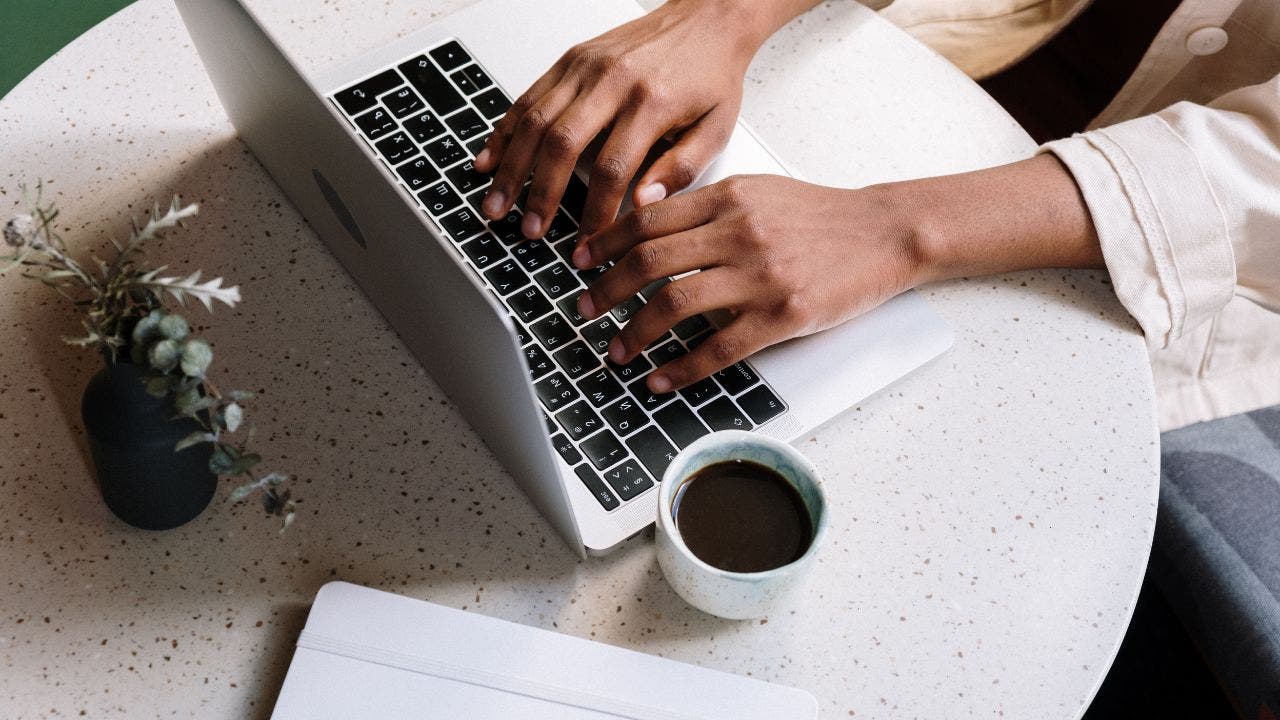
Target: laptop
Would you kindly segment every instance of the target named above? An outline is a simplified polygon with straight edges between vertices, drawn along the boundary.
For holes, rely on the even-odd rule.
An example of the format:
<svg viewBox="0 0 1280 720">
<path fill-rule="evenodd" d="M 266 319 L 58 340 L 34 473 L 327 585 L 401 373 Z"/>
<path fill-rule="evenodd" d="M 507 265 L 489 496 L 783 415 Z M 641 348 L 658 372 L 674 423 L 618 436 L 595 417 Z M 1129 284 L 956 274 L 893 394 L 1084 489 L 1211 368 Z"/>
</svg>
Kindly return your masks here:
<svg viewBox="0 0 1280 720">
<path fill-rule="evenodd" d="M 175 0 L 225 110 L 245 143 L 559 534 L 581 555 L 606 553 L 656 520 L 656 486 L 677 451 L 714 429 L 747 429 L 791 442 L 948 349 L 953 339 L 947 326 L 917 294 L 908 292 L 845 325 L 769 348 L 680 392 L 654 396 L 645 387 L 646 372 L 705 341 L 714 328 L 707 318 L 686 319 L 625 368 L 605 362 L 606 342 L 653 291 L 649 289 L 589 323 L 575 313 L 576 296 L 601 270 L 578 272 L 569 261 L 589 177 L 580 167 L 544 240 L 522 240 L 519 209 L 497 222 L 485 222 L 477 208 L 490 179 L 474 171 L 470 162 L 507 106 L 569 47 L 643 14 L 633 0 L 482 0 L 314 79 L 302 74 L 242 0 Z M 699 181 L 700 186 L 740 173 L 792 173 L 741 121 L 724 152 Z"/>
</svg>

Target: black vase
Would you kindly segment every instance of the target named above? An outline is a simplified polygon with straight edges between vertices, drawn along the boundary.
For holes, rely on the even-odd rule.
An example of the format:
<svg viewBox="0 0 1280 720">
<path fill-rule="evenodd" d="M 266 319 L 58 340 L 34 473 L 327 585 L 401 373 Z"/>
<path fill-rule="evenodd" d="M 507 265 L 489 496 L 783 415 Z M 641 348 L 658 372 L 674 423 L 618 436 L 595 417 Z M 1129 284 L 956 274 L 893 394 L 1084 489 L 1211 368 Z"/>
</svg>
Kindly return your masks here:
<svg viewBox="0 0 1280 720">
<path fill-rule="evenodd" d="M 211 450 L 209 444 L 199 444 L 174 453 L 174 446 L 186 436 L 203 428 L 191 418 L 176 419 L 171 397 L 156 398 L 146 392 L 141 369 L 123 357 L 111 361 L 90 380 L 82 399 L 82 415 L 101 493 L 111 511 L 124 522 L 142 529 L 161 530 L 177 527 L 197 517 L 209 504 L 216 490 L 218 478 L 207 468 Z"/>
</svg>

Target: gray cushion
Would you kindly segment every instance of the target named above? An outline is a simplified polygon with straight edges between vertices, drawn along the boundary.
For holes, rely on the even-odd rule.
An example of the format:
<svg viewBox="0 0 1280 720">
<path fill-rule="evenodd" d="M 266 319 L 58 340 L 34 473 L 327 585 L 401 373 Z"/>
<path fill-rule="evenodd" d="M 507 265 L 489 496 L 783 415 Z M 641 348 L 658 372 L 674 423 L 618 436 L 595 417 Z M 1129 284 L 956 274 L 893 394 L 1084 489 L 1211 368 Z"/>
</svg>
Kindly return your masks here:
<svg viewBox="0 0 1280 720">
<path fill-rule="evenodd" d="M 1240 713 L 1247 718 L 1269 718 L 1280 714 L 1280 406 L 1178 429 L 1163 435 L 1160 503 L 1150 573 L 1188 630 Z"/>
</svg>

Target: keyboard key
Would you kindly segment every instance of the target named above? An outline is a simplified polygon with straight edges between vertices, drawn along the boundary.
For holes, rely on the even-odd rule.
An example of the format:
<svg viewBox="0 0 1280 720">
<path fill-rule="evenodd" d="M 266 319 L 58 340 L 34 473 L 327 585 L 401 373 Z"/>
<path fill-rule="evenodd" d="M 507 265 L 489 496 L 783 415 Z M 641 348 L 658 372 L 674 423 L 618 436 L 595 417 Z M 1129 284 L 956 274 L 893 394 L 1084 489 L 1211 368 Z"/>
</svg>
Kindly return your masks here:
<svg viewBox="0 0 1280 720">
<path fill-rule="evenodd" d="M 576 240 L 560 241 L 554 244 L 553 248 L 558 256 L 567 264 L 573 265 L 572 255 L 576 245 Z"/>
<path fill-rule="evenodd" d="M 654 417 L 658 424 L 673 441 L 682 449 L 687 447 L 699 438 L 710 432 L 688 407 L 681 403 L 677 402 L 668 404 L 655 412 Z"/>
<path fill-rule="evenodd" d="M 741 396 L 738 401 L 741 406 L 756 424 L 762 425 L 774 417 L 782 413 L 785 409 L 780 399 L 766 386 L 761 386 Z"/>
<path fill-rule="evenodd" d="M 502 241 L 509 245 L 515 245 L 524 242 L 524 237 L 521 231 L 522 214 L 517 210 L 513 208 L 503 218 L 489 223 L 490 230 Z"/>
<path fill-rule="evenodd" d="M 602 422 L 594 410 L 585 402 L 580 401 L 558 413 L 556 419 L 573 440 L 579 441 L 604 427 Z"/>
<path fill-rule="evenodd" d="M 396 130 L 396 124 L 390 113 L 380 107 L 374 109 L 363 115 L 357 117 L 354 121 L 365 136 L 372 141 Z"/>
<path fill-rule="evenodd" d="M 473 94 L 479 91 L 472 82 L 469 76 L 465 74 L 462 70 L 450 73 L 449 77 L 454 86 L 462 92 L 464 96 Z"/>
<path fill-rule="evenodd" d="M 674 337 L 671 332 L 667 332 L 657 338 L 646 347 L 646 351 L 651 351 L 663 345 L 671 340 Z"/>
<path fill-rule="evenodd" d="M 410 133 L 417 142 L 424 144 L 445 132 L 445 126 L 432 111 L 426 111 L 403 121 L 403 125 L 406 131 Z"/>
<path fill-rule="evenodd" d="M 458 138 L 464 142 L 488 131 L 488 126 L 473 109 L 467 108 L 447 118 L 445 122 Z"/>
<path fill-rule="evenodd" d="M 633 397 L 635 397 L 643 408 L 651 412 L 676 397 L 674 392 L 655 394 L 648 390 L 646 382 L 647 376 L 639 379 L 629 384 L 628 387 Z"/>
<path fill-rule="evenodd" d="M 403 83 L 398 74 L 393 70 L 389 69 L 371 78 L 365 80 L 335 94 L 334 98 L 348 116 L 353 116 L 366 110 L 375 105 L 379 96 Z"/>
<path fill-rule="evenodd" d="M 558 366 L 572 379 L 576 379 L 599 367 L 599 359 L 582 341 L 576 340 L 553 354 L 553 356 Z"/>
<path fill-rule="evenodd" d="M 630 500 L 654 485 L 653 481 L 648 477 L 635 460 L 627 460 L 616 467 L 603 473 L 604 478 L 623 502 Z"/>
<path fill-rule="evenodd" d="M 580 443 L 580 449 L 590 462 L 599 470 L 604 470 L 622 459 L 627 455 L 624 447 L 610 431 L 606 429 Z"/>
<path fill-rule="evenodd" d="M 589 465 L 585 464 L 575 467 L 575 473 L 605 510 L 612 510 L 617 508 L 620 504 L 596 473 Z"/>
<path fill-rule="evenodd" d="M 522 348 L 532 342 L 532 337 L 524 326 L 516 320 L 514 316 L 508 315 L 515 330 L 518 343 Z M 554 430 L 554 426 L 550 424 L 549 418 L 548 420 L 549 430 Z"/>
<path fill-rule="evenodd" d="M 403 164 L 396 168 L 398 173 L 412 191 L 417 192 L 424 189 L 431 183 L 436 181 L 442 176 L 423 156 Z"/>
<path fill-rule="evenodd" d="M 648 418 L 635 400 L 625 396 L 620 400 L 601 411 L 602 415 L 619 436 L 626 436 L 648 423 Z"/>
<path fill-rule="evenodd" d="M 586 323 L 586 319 L 579 314 L 577 310 L 578 293 L 574 293 L 561 299 L 557 302 L 557 306 L 560 310 L 573 325 L 580 326 Z"/>
<path fill-rule="evenodd" d="M 653 478 L 661 482 L 666 469 L 674 459 L 678 451 L 667 439 L 657 427 L 650 425 L 627 440 L 626 444 L 631 451 L 649 471 Z"/>
<path fill-rule="evenodd" d="M 505 258 L 507 254 L 502 246 L 492 235 L 485 233 L 462 245 L 462 250 L 478 269 L 484 269 Z"/>
<path fill-rule="evenodd" d="M 488 186 L 491 182 L 491 177 L 475 171 L 473 162 L 469 160 L 448 170 L 445 174 L 458 191 L 465 195 L 477 190 Z"/>
<path fill-rule="evenodd" d="M 536 287 L 528 287 L 507 298 L 508 302 L 517 316 L 526 325 L 539 318 L 551 310 L 551 304 Z"/>
<path fill-rule="evenodd" d="M 703 404 L 720 393 L 720 387 L 712 378 L 705 378 L 704 379 L 687 386 L 679 390 L 680 395 L 692 406 L 696 407 Z"/>
<path fill-rule="evenodd" d="M 456 79 L 459 74 L 464 75 L 474 89 L 468 92 L 469 94 L 482 90 L 490 86 L 492 82 L 488 75 L 478 65 L 472 64 L 450 76 L 455 79 L 455 83 L 461 85 Z"/>
<path fill-rule="evenodd" d="M 685 345 L 688 350 L 691 351 L 697 348 L 713 335 L 709 330 L 701 334 L 687 340 L 685 340 Z"/>
<path fill-rule="evenodd" d="M 540 414 L 543 420 L 549 434 L 554 434 L 557 430 L 556 426 L 547 415 L 545 411 L 540 411 Z"/>
<path fill-rule="evenodd" d="M 467 149 L 471 157 L 476 157 L 485 146 L 488 138 L 491 133 L 487 133 L 465 143 Z"/>
<path fill-rule="evenodd" d="M 431 57 L 446 71 L 451 71 L 471 61 L 471 58 L 457 41 L 451 41 L 430 51 Z"/>
<path fill-rule="evenodd" d="M 556 432 L 551 439 L 552 445 L 561 457 L 568 465 L 573 466 L 582 460 L 582 456 L 572 442 L 562 434 Z"/>
<path fill-rule="evenodd" d="M 484 225 L 470 209 L 462 208 L 440 219 L 441 224 L 454 241 L 459 242 L 466 240 L 484 230 Z"/>
<path fill-rule="evenodd" d="M 554 217 L 543 238 L 551 243 L 555 243 L 565 239 L 576 233 L 577 229 L 577 225 L 561 210 L 556 212 Z"/>
<path fill-rule="evenodd" d="M 547 409 L 554 413 L 580 397 L 578 392 L 562 374 L 557 372 L 539 381 L 534 385 L 536 393 Z"/>
<path fill-rule="evenodd" d="M 472 101 L 482 114 L 491 121 L 503 115 L 509 108 L 511 103 L 500 89 L 493 88 L 475 97 Z"/>
<path fill-rule="evenodd" d="M 585 205 L 588 190 L 586 184 L 576 175 L 571 175 L 561 201 L 561 205 L 567 210 L 571 218 L 580 223 Z"/>
<path fill-rule="evenodd" d="M 392 165 L 397 165 L 418 153 L 417 145 L 403 132 L 397 132 L 375 143 L 378 152 Z"/>
<path fill-rule="evenodd" d="M 530 373 L 530 380 L 536 380 L 542 377 L 555 368 L 550 358 L 541 348 L 536 345 L 530 345 L 524 348 L 525 357 Z"/>
<path fill-rule="evenodd" d="M 612 265 L 612 263 L 606 266 L 599 266 L 579 271 L 579 276 L 582 281 L 589 286 L 605 273 Z"/>
<path fill-rule="evenodd" d="M 532 324 L 530 329 L 546 348 L 553 351 L 558 349 L 576 338 L 577 334 L 572 326 L 557 313 L 553 313 Z"/>
<path fill-rule="evenodd" d="M 484 274 L 489 283 L 495 288 L 500 295 L 504 297 L 524 287 L 530 282 L 529 278 L 520 268 L 518 264 L 511 260 L 507 260 L 488 270 Z M 517 320 L 516 325 L 522 324 Z"/>
<path fill-rule="evenodd" d="M 625 365 L 620 366 L 615 364 L 611 361 L 606 361 L 606 365 L 620 381 L 627 383 L 642 376 L 653 367 L 651 363 L 645 359 L 643 355 L 637 355 L 633 360 Z"/>
<path fill-rule="evenodd" d="M 648 353 L 649 358 L 655 366 L 661 366 L 686 354 L 686 351 L 679 341 L 672 339 L 655 348 Z"/>
<path fill-rule="evenodd" d="M 399 69 L 426 101 L 432 109 L 442 116 L 446 116 L 464 106 L 466 101 L 441 72 L 423 55 L 399 65 Z"/>
<path fill-rule="evenodd" d="M 466 196 L 468 205 L 475 209 L 478 213 L 482 213 L 482 208 L 483 200 L 487 190 L 483 189 Z"/>
<path fill-rule="evenodd" d="M 452 188 L 446 183 L 441 181 L 418 194 L 419 200 L 425 205 L 432 216 L 439 217 L 453 210 L 462 204 L 462 200 Z"/>
<path fill-rule="evenodd" d="M 621 302 L 611 310 L 611 313 L 617 320 L 621 324 L 628 322 L 635 313 L 644 305 L 644 301 L 637 295 Z"/>
<path fill-rule="evenodd" d="M 622 387 L 609 371 L 602 368 L 578 380 L 577 386 L 595 407 L 602 407 L 625 393 Z"/>
<path fill-rule="evenodd" d="M 671 278 L 662 278 L 652 283 L 641 289 L 640 294 L 648 301 L 652 299 L 662 287 L 672 282 Z"/>
<path fill-rule="evenodd" d="M 466 151 L 452 135 L 445 135 L 424 145 L 425 152 L 439 168 L 448 168 L 466 157 Z"/>
<path fill-rule="evenodd" d="M 538 272 L 534 278 L 551 299 L 556 300 L 579 288 L 580 286 L 573 272 L 565 264 L 557 263 Z"/>
<path fill-rule="evenodd" d="M 710 328 L 710 326 L 706 319 L 701 315 L 694 315 L 676 324 L 673 328 L 675 335 L 684 341 Z"/>
<path fill-rule="evenodd" d="M 741 430 L 751 430 L 753 425 L 741 411 L 726 397 L 722 397 L 710 403 L 698 411 L 698 414 L 705 423 L 715 431 L 734 429 Z"/>
<path fill-rule="evenodd" d="M 525 270 L 532 273 L 556 261 L 556 255 L 543 240 L 527 240 L 511 248 L 510 253 L 517 261 L 521 263 Z"/>
<path fill-rule="evenodd" d="M 738 395 L 759 382 L 759 378 L 751 367 L 746 362 L 739 362 L 731 366 L 717 372 L 713 375 L 730 395 Z"/>
<path fill-rule="evenodd" d="M 404 87 L 382 96 L 382 101 L 395 117 L 400 118 L 425 109 L 425 104 L 410 87 Z"/>
<path fill-rule="evenodd" d="M 580 330 L 582 334 L 592 348 L 600 355 L 607 354 L 609 342 L 617 334 L 618 328 L 607 315 L 590 322 Z"/>
</svg>

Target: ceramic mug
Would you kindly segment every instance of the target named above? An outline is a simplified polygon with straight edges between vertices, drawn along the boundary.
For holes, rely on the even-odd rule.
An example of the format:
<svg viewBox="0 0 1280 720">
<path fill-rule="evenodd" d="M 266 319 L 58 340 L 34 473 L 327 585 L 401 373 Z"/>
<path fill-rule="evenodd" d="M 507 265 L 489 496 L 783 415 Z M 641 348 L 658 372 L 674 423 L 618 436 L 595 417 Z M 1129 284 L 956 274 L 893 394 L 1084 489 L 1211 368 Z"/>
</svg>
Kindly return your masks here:
<svg viewBox="0 0 1280 720">
<path fill-rule="evenodd" d="M 727 429 L 704 436 L 680 452 L 665 471 L 659 494 L 656 545 L 658 562 L 668 583 L 688 603 L 710 614 L 729 619 L 756 619 L 765 617 L 785 606 L 801 585 L 823 543 L 828 527 L 826 502 L 818 472 L 812 463 L 798 451 L 784 442 L 758 434 Z M 814 532 L 809 548 L 800 558 L 786 565 L 768 571 L 747 573 L 726 571 L 703 562 L 690 551 L 682 539 L 672 514 L 672 503 L 682 483 L 699 470 L 715 463 L 732 460 L 752 461 L 776 471 L 798 491 L 809 514 Z"/>
</svg>

